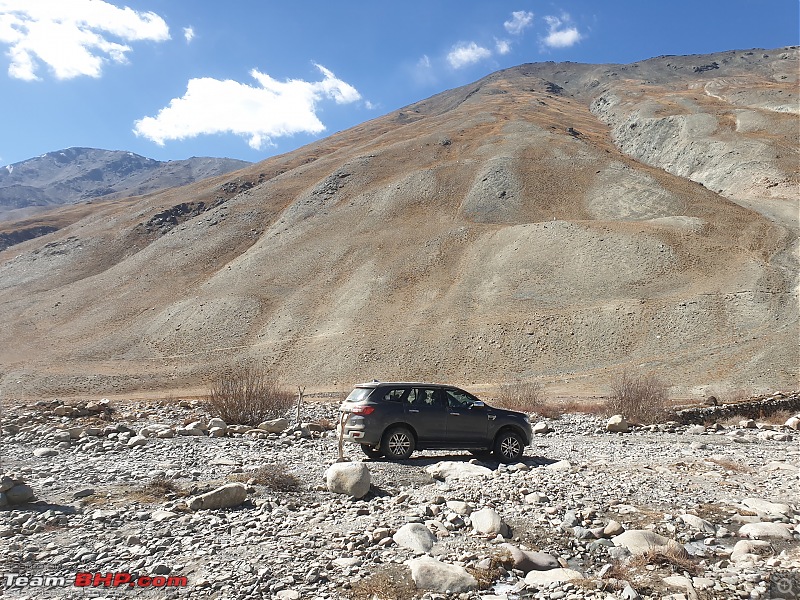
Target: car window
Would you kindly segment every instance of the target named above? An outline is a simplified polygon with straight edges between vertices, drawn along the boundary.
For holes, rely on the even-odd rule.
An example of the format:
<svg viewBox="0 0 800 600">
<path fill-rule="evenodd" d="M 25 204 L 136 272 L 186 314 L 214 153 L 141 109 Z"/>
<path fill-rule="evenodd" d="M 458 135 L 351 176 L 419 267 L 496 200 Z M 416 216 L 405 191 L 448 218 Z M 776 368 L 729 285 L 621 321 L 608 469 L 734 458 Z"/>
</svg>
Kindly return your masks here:
<svg viewBox="0 0 800 600">
<path fill-rule="evenodd" d="M 387 389 L 383 395 L 383 400 L 390 402 L 404 402 L 408 396 L 410 390 L 401 388 L 395 388 L 391 389 Z"/>
<path fill-rule="evenodd" d="M 453 408 L 470 408 L 476 399 L 472 396 L 460 390 L 450 389 L 445 391 L 448 407 Z"/>
<path fill-rule="evenodd" d="M 360 402 L 367 398 L 373 390 L 372 388 L 359 388 L 357 387 L 349 394 L 345 400 L 345 402 Z"/>
<path fill-rule="evenodd" d="M 431 388 L 416 388 L 412 390 L 414 395 L 414 400 L 413 404 L 425 406 L 441 406 L 438 395 L 436 390 Z"/>
</svg>

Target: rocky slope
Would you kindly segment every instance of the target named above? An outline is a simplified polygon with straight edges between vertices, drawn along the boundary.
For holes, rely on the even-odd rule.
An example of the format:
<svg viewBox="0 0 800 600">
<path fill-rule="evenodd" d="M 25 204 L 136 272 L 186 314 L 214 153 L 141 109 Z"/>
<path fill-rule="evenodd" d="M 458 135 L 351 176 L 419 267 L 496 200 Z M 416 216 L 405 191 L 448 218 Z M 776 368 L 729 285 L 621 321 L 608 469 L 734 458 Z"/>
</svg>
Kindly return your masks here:
<svg viewBox="0 0 800 600">
<path fill-rule="evenodd" d="M 234 174 L 139 198 L 100 205 L 58 231 L 0 253 L 0 302 L 7 322 L 0 333 L 4 396 L 18 398 L 197 388 L 234 363 L 264 362 L 289 384 L 345 388 L 358 379 L 435 379 L 468 385 L 532 379 L 580 394 L 603 390 L 622 369 L 660 374 L 679 395 L 703 394 L 706 389 L 759 391 L 796 386 L 798 371 L 797 136 L 797 47 L 682 57 L 661 57 L 629 65 L 529 64 L 502 71 L 463 88 L 454 89 Z"/>
<path fill-rule="evenodd" d="M 366 459 L 348 445 L 349 469 L 366 470 L 370 479 L 360 492 L 354 484 L 332 494 L 324 474 L 337 458 L 337 441 L 328 424 L 336 421 L 337 405 L 324 400 L 305 404 L 300 418 L 308 423 L 265 424 L 257 428 L 224 424 L 194 402 L 64 404 L 57 401 L 10 407 L 3 418 L 3 488 L 7 497 L 37 496 L 0 511 L 0 535 L 7 550 L 0 559 L 3 574 L 65 578 L 65 587 L 24 587 L 4 580 L 4 595 L 10 598 L 156 597 L 171 598 L 398 598 L 424 597 L 429 600 L 612 599 L 724 600 L 792 597 L 778 592 L 800 586 L 800 496 L 798 492 L 798 418 L 771 423 L 735 419 L 690 426 L 669 423 L 610 434 L 601 418 L 576 414 L 542 422 L 521 463 L 507 466 L 457 453 L 421 452 L 400 463 Z M 75 587 L 76 573 L 130 573 L 134 585 Z M 202 494 L 225 485 L 234 491 L 215 509 Z"/>
</svg>

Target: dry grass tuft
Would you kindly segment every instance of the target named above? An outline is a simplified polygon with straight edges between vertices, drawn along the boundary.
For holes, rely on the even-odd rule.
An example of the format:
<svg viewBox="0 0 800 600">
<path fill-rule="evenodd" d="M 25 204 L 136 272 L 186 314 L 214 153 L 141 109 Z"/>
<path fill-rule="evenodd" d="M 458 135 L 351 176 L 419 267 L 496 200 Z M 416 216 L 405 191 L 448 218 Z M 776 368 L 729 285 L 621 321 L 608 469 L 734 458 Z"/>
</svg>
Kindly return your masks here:
<svg viewBox="0 0 800 600">
<path fill-rule="evenodd" d="M 606 405 L 608 415 L 621 414 L 629 421 L 645 424 L 662 422 L 667 419 L 671 412 L 667 385 L 656 377 L 649 375 L 632 375 L 625 371 L 619 378 L 612 383 L 612 394 Z"/>
<path fill-rule="evenodd" d="M 730 459 L 722 458 L 712 458 L 714 457 L 706 459 L 706 461 L 722 467 L 727 470 L 742 473 L 751 473 L 754 471 L 748 466 L 742 464 Z"/>
<path fill-rule="evenodd" d="M 699 565 L 693 561 L 682 547 L 667 546 L 663 547 L 650 549 L 639 555 L 632 557 L 628 563 L 631 568 L 643 568 L 650 565 L 670 568 L 674 572 L 681 573 L 686 572 L 693 576 L 699 575 L 702 570 Z"/>
<path fill-rule="evenodd" d="M 489 558 L 490 564 L 488 568 L 467 568 L 467 571 L 478 581 L 478 589 L 483 590 L 489 589 L 492 585 L 507 573 L 507 571 L 513 568 L 514 562 L 512 555 L 506 550 L 500 550 Z"/>
<path fill-rule="evenodd" d="M 229 424 L 242 424 L 256 426 L 263 421 L 283 416 L 294 404 L 294 394 L 280 387 L 275 377 L 269 373 L 251 366 L 242 366 L 221 375 L 213 383 L 206 401 L 206 408 L 212 416 L 217 416 Z"/>
<path fill-rule="evenodd" d="M 537 382 L 526 382 L 521 380 L 500 385 L 496 402 L 500 407 L 523 412 L 540 414 L 539 410 L 546 402 L 546 398 L 543 392 L 543 386 Z"/>
<path fill-rule="evenodd" d="M 400 565 L 390 565 L 380 571 L 354 583 L 350 591 L 350 597 L 354 600 L 372 600 L 376 599 L 411 600 L 418 597 L 419 592 L 407 568 Z"/>
<path fill-rule="evenodd" d="M 294 475 L 288 472 L 286 466 L 282 464 L 268 464 L 260 467 L 253 471 L 242 473 L 234 473 L 229 476 L 230 480 L 244 483 L 262 485 L 272 490 L 285 492 L 299 490 L 301 486 L 300 480 Z"/>
<path fill-rule="evenodd" d="M 162 475 L 147 482 L 141 487 L 126 495 L 130 500 L 148 503 L 162 501 L 166 498 L 185 497 L 189 495 L 174 479 L 168 478 Z"/>
</svg>

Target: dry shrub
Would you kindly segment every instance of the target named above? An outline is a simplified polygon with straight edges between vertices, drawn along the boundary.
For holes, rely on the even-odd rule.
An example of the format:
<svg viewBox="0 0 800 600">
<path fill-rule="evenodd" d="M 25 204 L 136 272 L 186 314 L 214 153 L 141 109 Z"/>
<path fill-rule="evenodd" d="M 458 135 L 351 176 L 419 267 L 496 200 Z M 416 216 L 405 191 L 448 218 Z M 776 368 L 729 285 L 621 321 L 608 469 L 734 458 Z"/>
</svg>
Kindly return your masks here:
<svg viewBox="0 0 800 600">
<path fill-rule="evenodd" d="M 514 381 L 514 382 L 503 384 L 499 386 L 498 395 L 496 401 L 499 407 L 530 413 L 543 414 L 539 411 L 545 407 L 547 399 L 543 392 L 543 385 L 537 382 Z"/>
<path fill-rule="evenodd" d="M 147 482 L 140 488 L 127 496 L 132 499 L 144 502 L 152 502 L 161 501 L 166 498 L 183 497 L 189 494 L 173 479 L 161 475 Z"/>
<path fill-rule="evenodd" d="M 217 416 L 229 424 L 240 424 L 256 426 L 263 421 L 283 416 L 294 404 L 294 394 L 280 387 L 275 377 L 263 370 L 252 366 L 242 366 L 221 375 L 213 382 L 206 403 L 206 408 L 213 416 Z"/>
<path fill-rule="evenodd" d="M 743 473 L 751 473 L 752 469 L 747 466 L 730 459 L 720 458 L 712 458 L 714 457 L 706 459 L 706 461 L 717 465 L 731 471 Z"/>
<path fill-rule="evenodd" d="M 595 415 L 604 414 L 607 409 L 606 403 L 602 400 L 593 398 L 591 399 L 580 399 L 572 398 L 561 402 L 562 414 L 591 414 Z"/>
<path fill-rule="evenodd" d="M 410 572 L 406 567 L 399 565 L 388 565 L 387 567 L 376 573 L 354 583 L 350 591 L 350 597 L 354 600 L 371 600 L 377 599 L 411 600 L 418 597 L 420 593 L 411 577 Z"/>
<path fill-rule="evenodd" d="M 467 571 L 475 578 L 478 583 L 478 589 L 483 590 L 491 588 L 493 584 L 507 573 L 507 571 L 513 568 L 514 562 L 513 558 L 510 552 L 506 550 L 500 550 L 489 558 L 489 568 L 467 568 Z"/>
<path fill-rule="evenodd" d="M 288 472 L 285 464 L 268 464 L 262 466 L 251 472 L 239 473 L 234 473 L 229 476 L 229 480 L 245 483 L 250 483 L 262 485 L 272 490 L 285 492 L 290 491 L 297 491 L 300 487 L 300 480 L 294 475 Z"/>
<path fill-rule="evenodd" d="M 700 567 L 690 558 L 688 554 L 682 547 L 676 546 L 665 546 L 656 548 L 649 549 L 644 552 L 631 558 L 628 564 L 634 568 L 638 567 L 643 568 L 649 565 L 667 567 L 673 571 L 681 573 L 686 572 L 693 576 L 699 575 L 701 571 Z"/>
<path fill-rule="evenodd" d="M 612 383 L 612 394 L 606 404 L 607 415 L 620 414 L 630 421 L 645 424 L 661 422 L 670 415 L 668 392 L 668 385 L 653 375 L 633 375 L 625 371 L 621 376 Z"/>
</svg>

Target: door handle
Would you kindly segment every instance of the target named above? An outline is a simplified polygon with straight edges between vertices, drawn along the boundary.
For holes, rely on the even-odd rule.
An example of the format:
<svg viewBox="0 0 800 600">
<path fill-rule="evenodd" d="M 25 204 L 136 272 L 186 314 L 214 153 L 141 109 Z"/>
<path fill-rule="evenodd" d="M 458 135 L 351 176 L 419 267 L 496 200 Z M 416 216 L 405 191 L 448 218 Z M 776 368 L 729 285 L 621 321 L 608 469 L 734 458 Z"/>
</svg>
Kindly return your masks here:
<svg viewBox="0 0 800 600">
<path fill-rule="evenodd" d="M 418 413 L 421 412 L 417 409 L 408 409 L 408 412 L 411 413 Z"/>
<path fill-rule="evenodd" d="M 450 412 L 449 414 L 452 416 L 460 416 L 460 413 L 456 412 Z"/>
</svg>

